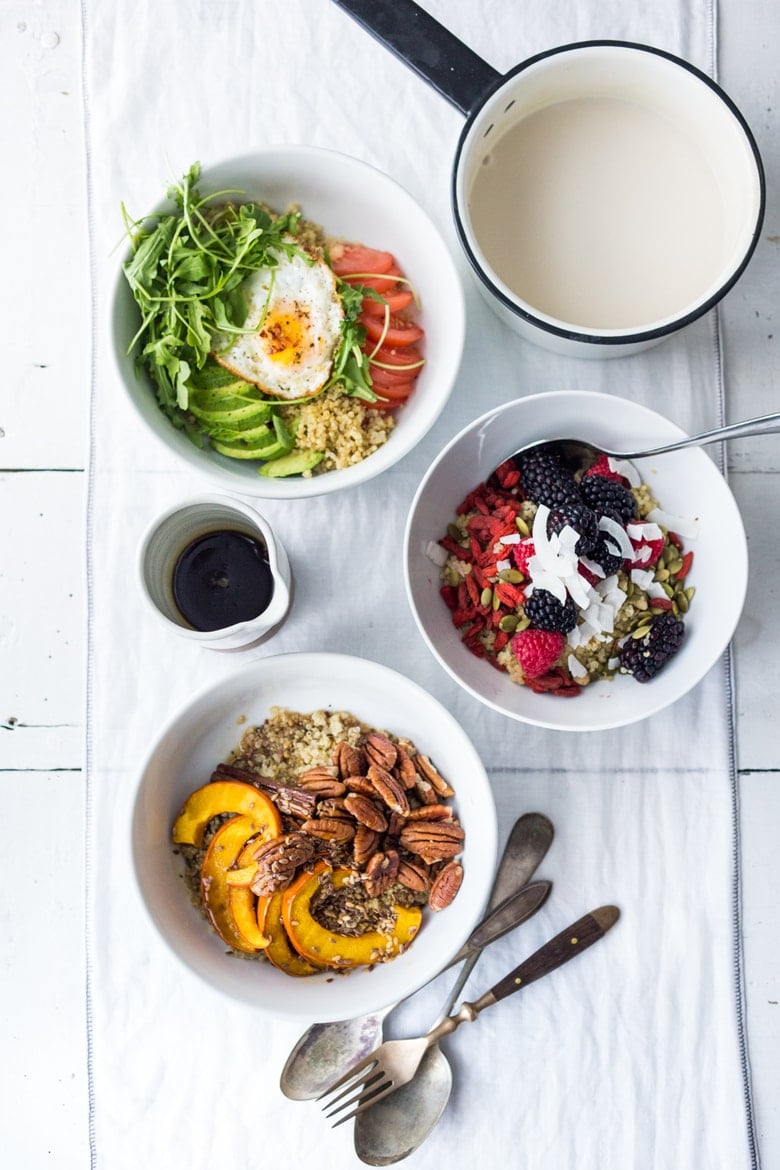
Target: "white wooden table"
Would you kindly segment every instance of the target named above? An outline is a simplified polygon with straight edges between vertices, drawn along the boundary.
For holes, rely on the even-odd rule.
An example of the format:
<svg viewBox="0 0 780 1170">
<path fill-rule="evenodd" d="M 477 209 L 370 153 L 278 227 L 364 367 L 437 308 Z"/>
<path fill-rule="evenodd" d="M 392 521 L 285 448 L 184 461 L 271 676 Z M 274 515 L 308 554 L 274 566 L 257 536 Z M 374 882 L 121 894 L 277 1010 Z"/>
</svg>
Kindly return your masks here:
<svg viewBox="0 0 780 1170">
<path fill-rule="evenodd" d="M 14 1151 L 13 1170 L 69 1169 L 88 1165 L 84 971 L 84 795 L 82 764 L 85 582 L 83 544 L 86 485 L 89 295 L 79 4 L 74 0 L 6 0 L 0 7 L 0 69 L 3 175 L 5 372 L 0 399 L 0 790 L 4 823 L 0 875 L 0 1149 Z M 780 680 L 780 443 L 768 438 L 733 442 L 728 450 L 731 484 L 743 511 L 750 546 L 751 575 L 745 612 L 736 635 L 738 750 L 744 866 L 744 937 L 750 1056 L 763 1170 L 780 1169 L 780 911 L 775 861 L 780 820 L 780 748 L 776 711 Z M 748 118 L 763 154 L 768 176 L 768 209 L 762 239 L 749 270 L 721 308 L 729 421 L 777 409 L 780 290 L 780 147 L 776 61 L 780 16 L 775 0 L 722 0 L 720 18 L 720 80 Z"/>
</svg>

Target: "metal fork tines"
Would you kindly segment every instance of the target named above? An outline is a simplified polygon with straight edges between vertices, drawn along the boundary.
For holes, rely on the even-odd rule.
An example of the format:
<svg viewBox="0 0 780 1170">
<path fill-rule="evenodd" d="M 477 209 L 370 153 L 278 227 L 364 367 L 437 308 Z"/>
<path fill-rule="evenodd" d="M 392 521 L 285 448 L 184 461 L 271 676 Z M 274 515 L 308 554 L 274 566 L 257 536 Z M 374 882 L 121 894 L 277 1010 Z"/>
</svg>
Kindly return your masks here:
<svg viewBox="0 0 780 1170">
<path fill-rule="evenodd" d="M 417 1040 L 392 1040 L 384 1042 L 376 1051 L 354 1066 L 333 1084 L 318 1098 L 327 1118 L 342 1114 L 334 1124 L 334 1128 L 352 1118 L 396 1089 L 408 1083 L 413 1077 L 432 1038 L 432 1034 Z M 354 1106 L 350 1112 L 342 1113 Z"/>
</svg>

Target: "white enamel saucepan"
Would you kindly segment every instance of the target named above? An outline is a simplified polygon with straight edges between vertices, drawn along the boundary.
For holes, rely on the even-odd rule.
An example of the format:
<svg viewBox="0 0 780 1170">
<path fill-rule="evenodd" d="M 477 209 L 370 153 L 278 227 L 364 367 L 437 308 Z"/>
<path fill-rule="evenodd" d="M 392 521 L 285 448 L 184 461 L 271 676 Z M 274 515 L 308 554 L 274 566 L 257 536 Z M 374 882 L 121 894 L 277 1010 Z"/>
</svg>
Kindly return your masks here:
<svg viewBox="0 0 780 1170">
<path fill-rule="evenodd" d="M 599 358 L 637 353 L 671 335 L 713 308 L 737 281 L 755 249 L 764 215 L 765 180 L 758 148 L 740 111 L 716 83 L 693 65 L 656 47 L 614 40 L 591 40 L 548 49 L 501 75 L 411 0 L 334 0 L 467 116 L 455 153 L 451 194 L 457 234 L 486 301 L 516 333 L 551 350 L 575 356 Z"/>
</svg>

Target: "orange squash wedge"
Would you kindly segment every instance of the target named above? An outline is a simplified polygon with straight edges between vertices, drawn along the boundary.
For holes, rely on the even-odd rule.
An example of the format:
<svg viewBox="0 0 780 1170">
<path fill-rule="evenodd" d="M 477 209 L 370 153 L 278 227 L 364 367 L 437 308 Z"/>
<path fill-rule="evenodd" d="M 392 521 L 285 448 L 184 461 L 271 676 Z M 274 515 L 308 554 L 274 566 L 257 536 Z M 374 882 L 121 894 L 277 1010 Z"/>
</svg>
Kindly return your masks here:
<svg viewBox="0 0 780 1170">
<path fill-rule="evenodd" d="M 274 966 L 288 975 L 296 977 L 312 976 L 322 969 L 322 965 L 312 963 L 298 953 L 293 947 L 287 934 L 282 918 L 281 908 L 283 895 L 281 891 L 258 899 L 257 913 L 259 929 L 271 939 L 265 951 L 266 956 Z"/>
<path fill-rule="evenodd" d="M 401 953 L 411 942 L 419 930 L 422 914 L 420 907 L 394 906 L 395 920 L 392 932 L 369 931 L 357 937 L 342 935 L 325 928 L 315 920 L 310 911 L 311 900 L 319 890 L 322 878 L 328 873 L 335 888 L 354 878 L 354 872 L 345 868 L 332 870 L 327 862 L 319 862 L 313 869 L 300 875 L 282 895 L 282 919 L 288 936 L 295 950 L 306 960 L 333 968 L 351 968 L 369 965 L 390 959 Z"/>
<path fill-rule="evenodd" d="M 238 856 L 236 864 L 239 868 L 228 870 L 225 875 L 229 911 L 239 935 L 255 950 L 265 949 L 270 944 L 270 938 L 260 926 L 257 914 L 257 897 L 250 888 L 250 883 L 257 869 L 257 865 L 253 863 L 254 854 L 259 844 L 259 839 L 253 837 L 246 845 Z M 234 882 L 235 875 L 252 874 L 248 881 Z"/>
<path fill-rule="evenodd" d="M 188 797 L 173 824 L 172 835 L 174 843 L 201 847 L 206 827 L 211 819 L 224 813 L 245 814 L 262 823 L 262 830 L 268 837 L 280 835 L 282 827 L 281 816 L 270 798 L 252 785 L 241 781 L 213 781 L 196 790 Z"/>
<path fill-rule="evenodd" d="M 212 926 L 227 945 L 244 953 L 253 953 L 259 949 L 257 943 L 248 941 L 239 930 L 232 912 L 230 903 L 231 891 L 242 887 L 229 887 L 226 874 L 234 866 L 250 839 L 263 840 L 272 835 L 267 833 L 267 825 L 262 816 L 257 818 L 249 815 L 240 815 L 231 818 L 216 831 L 205 854 L 201 871 L 200 891 L 203 904 Z"/>
</svg>

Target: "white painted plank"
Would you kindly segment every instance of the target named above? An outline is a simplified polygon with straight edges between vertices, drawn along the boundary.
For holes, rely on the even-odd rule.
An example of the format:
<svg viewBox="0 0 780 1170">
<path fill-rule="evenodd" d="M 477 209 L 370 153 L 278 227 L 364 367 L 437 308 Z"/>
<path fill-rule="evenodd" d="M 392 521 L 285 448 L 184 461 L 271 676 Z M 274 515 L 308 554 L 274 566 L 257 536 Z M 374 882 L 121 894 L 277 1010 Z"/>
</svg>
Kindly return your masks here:
<svg viewBox="0 0 780 1170">
<path fill-rule="evenodd" d="M 89 303 L 86 198 L 81 123 L 79 5 L 71 0 L 58 0 L 45 6 L 17 1 L 0 5 L 0 108 L 4 110 L 2 148 L 6 165 L 0 191 L 0 218 L 4 224 L 4 336 L 12 342 L 4 346 L 4 373 L 0 399 L 0 468 L 29 467 L 54 468 L 83 466 L 86 455 L 89 342 Z"/>
<path fill-rule="evenodd" d="M 13 739 L 13 767 L 37 767 L 42 761 L 42 754 L 55 746 L 68 749 L 68 756 L 49 760 L 49 766 L 79 767 L 81 757 L 75 751 L 83 718 L 82 676 L 83 672 L 83 473 L 0 473 L 0 506 L 3 554 L 0 558 L 0 654 L 3 664 L 0 681 L 0 768 L 12 765 L 6 753 Z M 19 753 L 24 743 L 31 742 L 34 728 L 39 730 L 41 743 L 27 762 Z M 16 735 L 23 728 L 28 735 Z"/>
<path fill-rule="evenodd" d="M 83 1170 L 87 1166 L 86 1041 L 84 974 L 84 897 L 83 830 L 84 808 L 80 775 L 0 774 L 0 796 L 10 830 L 4 834 L 0 907 L 0 984 L 3 988 L 4 1011 L 0 1012 L 0 1102 L 0 1142 L 4 1165 L 15 1170 L 41 1170 L 48 1165 L 63 1170 Z"/>
</svg>

